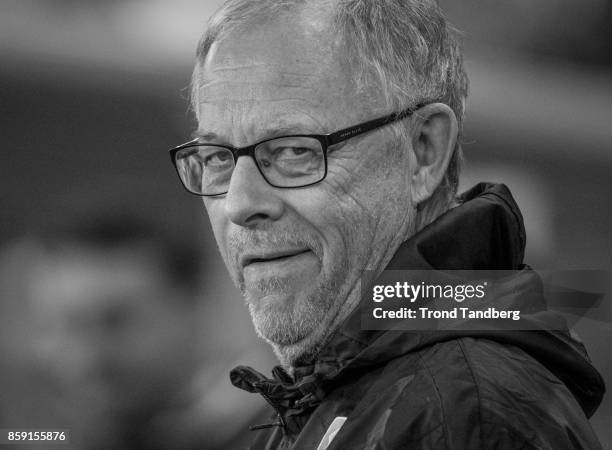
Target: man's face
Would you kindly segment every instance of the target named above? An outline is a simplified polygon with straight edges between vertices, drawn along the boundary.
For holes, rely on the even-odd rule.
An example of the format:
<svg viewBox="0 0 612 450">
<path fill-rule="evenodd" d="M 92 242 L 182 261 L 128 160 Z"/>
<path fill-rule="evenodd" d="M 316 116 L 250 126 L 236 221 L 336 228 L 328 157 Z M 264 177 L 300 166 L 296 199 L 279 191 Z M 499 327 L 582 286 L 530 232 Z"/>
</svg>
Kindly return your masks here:
<svg viewBox="0 0 612 450">
<path fill-rule="evenodd" d="M 204 200 L 222 256 L 234 280 L 244 293 L 257 331 L 261 336 L 280 346 L 295 344 L 330 323 L 350 296 L 358 295 L 356 287 L 364 268 L 378 268 L 404 238 L 411 226 L 409 148 L 401 148 L 390 126 L 331 148 L 328 157 L 328 175 L 322 182 L 305 188 L 281 189 L 268 185 L 258 171 L 252 158 L 243 156 L 238 160 L 227 195 Z M 328 133 L 390 112 L 382 103 L 375 94 L 357 95 L 350 78 L 350 71 L 342 67 L 332 47 L 333 38 L 318 26 L 294 19 L 277 21 L 214 43 L 201 71 L 198 82 L 198 103 L 199 132 L 205 141 L 241 146 L 279 135 L 297 133 Z"/>
</svg>

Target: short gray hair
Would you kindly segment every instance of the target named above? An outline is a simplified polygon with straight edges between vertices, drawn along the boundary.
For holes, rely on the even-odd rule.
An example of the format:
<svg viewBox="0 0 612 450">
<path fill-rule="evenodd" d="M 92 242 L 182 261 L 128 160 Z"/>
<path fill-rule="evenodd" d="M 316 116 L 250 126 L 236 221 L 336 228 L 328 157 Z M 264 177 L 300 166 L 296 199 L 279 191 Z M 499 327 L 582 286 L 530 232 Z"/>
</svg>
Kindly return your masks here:
<svg viewBox="0 0 612 450">
<path fill-rule="evenodd" d="M 389 107 L 398 110 L 424 102 L 441 102 L 447 104 L 455 113 L 459 126 L 459 136 L 447 170 L 442 182 L 430 199 L 418 207 L 417 228 L 421 228 L 450 207 L 457 191 L 462 158 L 461 137 L 468 86 L 468 80 L 463 65 L 463 57 L 455 30 L 446 19 L 434 0 L 336 0 L 332 25 L 348 58 L 358 87 L 365 87 L 378 84 Z M 192 81 L 191 98 L 193 108 L 197 115 L 197 79 L 200 66 L 204 61 L 213 43 L 238 28 L 261 22 L 285 12 L 293 12 L 313 3 L 330 3 L 326 0 L 227 0 L 223 6 L 211 19 L 197 49 L 197 61 Z M 402 137 L 407 138 L 407 133 L 399 132 Z M 398 131 L 407 131 L 405 126 Z"/>
</svg>

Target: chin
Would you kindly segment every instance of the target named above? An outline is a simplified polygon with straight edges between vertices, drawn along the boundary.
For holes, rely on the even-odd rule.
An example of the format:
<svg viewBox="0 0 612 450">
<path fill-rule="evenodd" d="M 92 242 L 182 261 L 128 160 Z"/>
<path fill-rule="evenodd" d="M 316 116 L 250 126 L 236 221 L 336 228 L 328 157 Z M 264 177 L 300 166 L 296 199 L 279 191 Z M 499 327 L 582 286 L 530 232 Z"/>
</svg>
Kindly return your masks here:
<svg viewBox="0 0 612 450">
<path fill-rule="evenodd" d="M 311 334 L 321 320 L 326 315 L 327 309 L 313 302 L 302 292 L 294 295 L 272 294 L 264 297 L 247 299 L 252 320 L 257 334 L 271 344 L 278 346 L 286 346 L 293 345 L 301 341 Z"/>
<path fill-rule="evenodd" d="M 285 289 L 277 289 L 263 293 L 259 290 L 255 292 L 246 291 L 245 296 L 256 332 L 262 338 L 275 347 L 284 347 L 298 345 L 318 333 L 319 329 L 329 321 L 330 314 L 334 308 L 334 303 L 338 301 L 337 291 L 332 287 L 336 284 L 325 279 L 320 279 L 309 285 L 302 285 L 297 289 L 284 286 Z"/>
<path fill-rule="evenodd" d="M 322 268 L 314 279 L 302 280 L 298 283 L 290 277 L 270 277 L 248 286 L 241 286 L 257 334 L 272 346 L 281 363 L 285 366 L 289 366 L 309 355 L 314 355 L 327 338 L 331 331 L 341 308 L 345 302 L 350 289 L 347 285 L 348 265 L 337 262 L 330 271 Z"/>
</svg>

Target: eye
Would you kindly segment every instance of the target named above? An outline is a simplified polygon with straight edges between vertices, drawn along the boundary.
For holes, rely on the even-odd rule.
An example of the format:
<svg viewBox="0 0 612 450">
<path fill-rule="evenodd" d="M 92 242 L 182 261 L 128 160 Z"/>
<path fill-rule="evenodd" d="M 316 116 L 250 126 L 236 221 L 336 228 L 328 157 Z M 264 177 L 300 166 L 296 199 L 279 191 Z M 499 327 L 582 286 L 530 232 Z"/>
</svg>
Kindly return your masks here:
<svg viewBox="0 0 612 450">
<path fill-rule="evenodd" d="M 285 176 L 312 170 L 315 166 L 319 166 L 324 157 L 321 143 L 315 138 L 307 136 L 290 136 L 270 140 L 265 142 L 257 147 L 255 151 L 255 156 L 259 166 L 263 169 L 268 169 L 273 167 L 277 170 L 281 170 Z"/>
<path fill-rule="evenodd" d="M 301 159 L 305 157 L 311 156 L 314 150 L 310 148 L 304 147 L 285 146 L 283 147 L 279 147 L 275 149 L 274 154 L 275 159 L 281 161 L 288 161 L 297 159 Z"/>
<path fill-rule="evenodd" d="M 230 152 L 225 150 L 221 150 L 207 155 L 203 158 L 203 162 L 204 166 L 212 168 L 224 168 L 232 164 L 233 158 Z"/>
</svg>

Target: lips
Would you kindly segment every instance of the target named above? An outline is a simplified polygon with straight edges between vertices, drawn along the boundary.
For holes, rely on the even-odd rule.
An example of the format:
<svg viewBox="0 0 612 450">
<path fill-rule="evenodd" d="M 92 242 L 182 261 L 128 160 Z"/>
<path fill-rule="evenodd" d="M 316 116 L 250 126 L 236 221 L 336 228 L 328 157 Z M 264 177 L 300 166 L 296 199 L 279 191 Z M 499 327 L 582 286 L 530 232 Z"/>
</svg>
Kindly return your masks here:
<svg viewBox="0 0 612 450">
<path fill-rule="evenodd" d="M 310 249 L 292 249 L 290 250 L 279 250 L 247 254 L 243 255 L 240 259 L 240 263 L 243 268 L 253 264 L 261 263 L 282 262 L 296 256 L 310 252 Z"/>
</svg>

